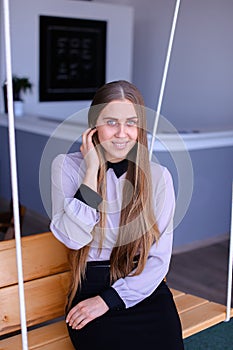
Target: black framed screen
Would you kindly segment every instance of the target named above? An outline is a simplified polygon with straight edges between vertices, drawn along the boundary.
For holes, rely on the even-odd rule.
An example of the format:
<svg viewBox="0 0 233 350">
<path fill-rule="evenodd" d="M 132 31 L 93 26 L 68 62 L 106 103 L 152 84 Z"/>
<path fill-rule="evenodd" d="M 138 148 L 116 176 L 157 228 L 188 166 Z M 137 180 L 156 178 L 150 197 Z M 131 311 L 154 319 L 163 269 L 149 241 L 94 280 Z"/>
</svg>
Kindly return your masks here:
<svg viewBox="0 0 233 350">
<path fill-rule="evenodd" d="M 106 61 L 106 40 L 107 22 L 96 20 L 69 18 L 45 16 L 40 16 L 40 54 L 39 101 L 60 101 L 83 100 L 90 100 L 98 88 L 105 83 Z"/>
</svg>

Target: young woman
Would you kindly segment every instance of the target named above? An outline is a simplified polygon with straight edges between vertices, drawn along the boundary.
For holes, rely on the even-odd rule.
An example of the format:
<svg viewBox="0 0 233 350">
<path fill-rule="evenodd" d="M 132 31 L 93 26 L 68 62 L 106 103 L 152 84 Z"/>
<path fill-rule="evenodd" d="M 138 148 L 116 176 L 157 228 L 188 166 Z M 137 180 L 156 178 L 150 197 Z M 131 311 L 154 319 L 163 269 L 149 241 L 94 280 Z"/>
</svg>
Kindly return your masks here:
<svg viewBox="0 0 233 350">
<path fill-rule="evenodd" d="M 52 199 L 53 215 L 51 223 L 51 229 L 55 236 L 70 249 L 70 257 L 72 277 L 68 299 L 66 320 L 69 333 L 75 349 L 124 350 L 129 349 L 183 350 L 183 345 L 181 327 L 179 317 L 170 291 L 164 280 L 168 271 L 171 256 L 173 235 L 172 228 L 175 200 L 172 179 L 167 169 L 155 163 L 149 162 L 146 127 L 146 117 L 143 99 L 137 88 L 127 81 L 115 81 L 104 85 L 96 92 L 89 111 L 89 127 L 83 134 L 80 152 L 57 156 L 52 165 Z"/>
</svg>

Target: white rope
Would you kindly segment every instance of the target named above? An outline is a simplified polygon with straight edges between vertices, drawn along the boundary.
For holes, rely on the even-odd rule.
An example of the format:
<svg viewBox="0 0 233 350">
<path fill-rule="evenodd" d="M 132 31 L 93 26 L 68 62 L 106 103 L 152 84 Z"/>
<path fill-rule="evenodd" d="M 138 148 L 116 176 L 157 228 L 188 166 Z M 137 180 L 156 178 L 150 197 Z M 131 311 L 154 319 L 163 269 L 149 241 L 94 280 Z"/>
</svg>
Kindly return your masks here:
<svg viewBox="0 0 233 350">
<path fill-rule="evenodd" d="M 151 161 L 152 157 L 155 139 L 156 134 L 160 115 L 163 98 L 164 92 L 167 76 L 169 65 L 172 48 L 175 31 L 180 5 L 180 0 L 177 0 L 174 12 L 172 25 L 171 29 L 169 42 L 167 52 L 164 68 L 161 86 L 160 89 L 159 97 L 156 111 L 154 123 L 152 136 L 149 154 L 149 158 Z"/>
<path fill-rule="evenodd" d="M 16 246 L 17 269 L 18 275 L 18 286 L 19 290 L 20 310 L 21 329 L 22 339 L 22 346 L 23 350 L 28 350 L 26 316 L 25 303 L 24 292 L 23 269 L 22 264 L 21 241 L 20 226 L 18 193 L 17 172 L 16 158 L 15 135 L 14 121 L 13 102 L 12 75 L 11 60 L 11 53 L 10 30 L 9 7 L 9 0 L 3 0 L 4 12 L 5 47 L 6 65 L 7 89 L 8 110 L 9 132 L 10 161 L 11 169 L 11 175 L 12 191 L 13 203 L 14 223 Z"/>
<path fill-rule="evenodd" d="M 232 290 L 232 279 L 233 259 L 233 182 L 232 184 L 232 190 L 231 209 L 231 222 L 230 235 L 229 252 L 228 271 L 228 276 L 227 295 L 227 300 L 226 313 L 226 317 L 225 322 L 229 321 L 231 317 L 231 310 Z"/>
</svg>

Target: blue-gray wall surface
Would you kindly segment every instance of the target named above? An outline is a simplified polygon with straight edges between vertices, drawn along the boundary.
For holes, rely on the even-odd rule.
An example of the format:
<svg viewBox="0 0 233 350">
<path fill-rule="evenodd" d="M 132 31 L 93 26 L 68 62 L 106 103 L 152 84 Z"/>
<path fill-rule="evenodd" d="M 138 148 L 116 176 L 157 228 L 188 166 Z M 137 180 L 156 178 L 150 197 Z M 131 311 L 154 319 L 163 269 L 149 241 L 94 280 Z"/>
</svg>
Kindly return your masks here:
<svg viewBox="0 0 233 350">
<path fill-rule="evenodd" d="M 233 24 L 233 0 L 185 0 L 180 2 L 180 7 L 171 56 L 161 113 L 179 130 L 222 129 L 226 127 L 233 127 L 233 100 L 232 96 L 233 86 L 233 46 L 232 42 Z M 176 0 L 117 0 L 118 4 L 125 4 L 133 6 L 135 14 L 134 37 L 133 80 L 143 93 L 147 107 L 156 109 L 157 105 L 174 11 Z M 100 0 L 104 3 L 116 3 L 115 0 Z"/>
<path fill-rule="evenodd" d="M 229 233 L 230 231 L 231 209 L 232 178 L 233 170 L 233 146 L 227 147 L 193 150 L 189 152 L 192 163 L 193 171 L 193 190 L 190 204 L 184 217 L 178 224 L 174 231 L 174 247 L 185 245 L 193 242 L 197 242 Z M 177 170 L 171 158 L 167 153 L 163 152 L 156 155 L 160 163 L 168 167 L 173 177 L 176 194 L 178 190 L 178 179 Z"/>
</svg>

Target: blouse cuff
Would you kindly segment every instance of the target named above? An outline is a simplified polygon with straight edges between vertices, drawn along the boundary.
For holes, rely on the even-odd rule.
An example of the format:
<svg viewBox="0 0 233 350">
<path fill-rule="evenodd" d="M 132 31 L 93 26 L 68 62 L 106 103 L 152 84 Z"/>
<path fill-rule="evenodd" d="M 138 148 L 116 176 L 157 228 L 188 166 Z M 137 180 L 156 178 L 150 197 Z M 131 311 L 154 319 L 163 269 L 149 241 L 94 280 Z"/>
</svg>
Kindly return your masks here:
<svg viewBox="0 0 233 350">
<path fill-rule="evenodd" d="M 112 310 L 121 310 L 125 308 L 125 304 L 114 288 L 111 287 L 103 291 L 99 294 L 100 296 L 105 302 L 111 311 Z"/>
<path fill-rule="evenodd" d="M 97 210 L 100 203 L 102 202 L 102 198 L 98 193 L 94 191 L 89 187 L 84 184 L 81 184 L 81 185 L 73 197 L 83 202 L 89 206 Z"/>
</svg>

